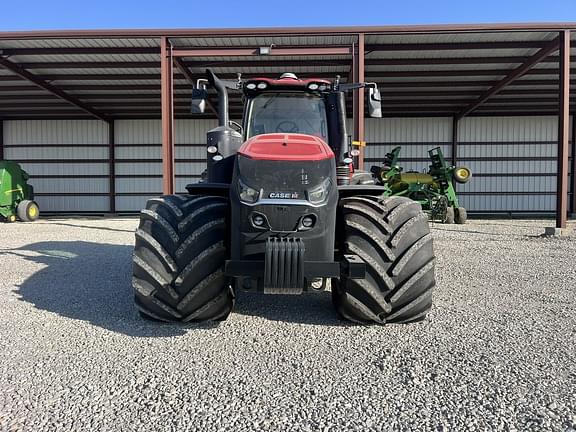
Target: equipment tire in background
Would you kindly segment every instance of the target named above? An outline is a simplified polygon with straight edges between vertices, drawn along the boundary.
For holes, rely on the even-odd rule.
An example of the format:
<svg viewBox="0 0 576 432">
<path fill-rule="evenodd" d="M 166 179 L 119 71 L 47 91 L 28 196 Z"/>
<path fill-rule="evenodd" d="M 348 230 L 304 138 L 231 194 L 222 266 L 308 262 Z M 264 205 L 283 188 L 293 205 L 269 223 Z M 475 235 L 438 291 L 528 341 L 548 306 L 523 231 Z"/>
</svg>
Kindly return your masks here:
<svg viewBox="0 0 576 432">
<path fill-rule="evenodd" d="M 470 169 L 466 167 L 456 167 L 453 172 L 453 176 L 454 180 L 458 183 L 463 184 L 467 183 L 472 177 L 472 173 Z"/>
<path fill-rule="evenodd" d="M 446 211 L 443 222 L 445 224 L 451 224 L 455 223 L 455 212 L 454 208 L 449 206 L 449 207 L 446 208 Z"/>
<path fill-rule="evenodd" d="M 339 206 L 338 219 L 339 253 L 355 254 L 365 261 L 367 270 L 365 279 L 349 279 L 345 278 L 332 280 L 332 296 L 334 305 L 341 316 L 354 322 L 383 324 L 387 322 L 398 323 L 412 322 L 424 319 L 432 305 L 432 292 L 435 285 L 434 267 L 435 263 L 432 241 L 427 215 L 423 212 L 419 204 L 407 198 L 401 197 L 382 198 L 371 196 L 358 196 L 342 199 Z"/>
<path fill-rule="evenodd" d="M 135 296 L 135 303 L 140 313 L 151 319 L 163 321 L 191 321 L 224 320 L 232 310 L 234 302 L 234 294 L 229 280 L 224 274 L 224 263 L 228 256 L 226 225 L 229 205 L 227 199 L 210 196 L 201 196 L 169 195 L 148 200 L 146 207 L 141 213 L 140 223 L 136 233 L 136 239 L 133 261 L 133 284 Z"/>
<path fill-rule="evenodd" d="M 24 222 L 32 222 L 38 219 L 40 214 L 38 205 L 34 201 L 28 200 L 23 200 L 17 205 L 16 212 L 20 220 Z"/>
<path fill-rule="evenodd" d="M 459 207 L 456 209 L 455 216 L 455 222 L 458 224 L 465 224 L 467 220 L 467 212 L 465 208 L 463 207 Z"/>
</svg>

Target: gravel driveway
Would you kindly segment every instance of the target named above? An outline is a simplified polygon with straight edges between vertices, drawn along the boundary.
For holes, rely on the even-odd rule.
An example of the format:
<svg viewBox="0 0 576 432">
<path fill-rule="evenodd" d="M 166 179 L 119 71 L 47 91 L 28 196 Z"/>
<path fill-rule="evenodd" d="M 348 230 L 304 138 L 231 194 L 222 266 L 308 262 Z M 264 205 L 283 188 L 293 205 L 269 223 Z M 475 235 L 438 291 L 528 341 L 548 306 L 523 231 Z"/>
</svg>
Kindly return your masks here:
<svg viewBox="0 0 576 432">
<path fill-rule="evenodd" d="M 240 293 L 235 314 L 219 325 L 169 325 L 143 321 L 132 306 L 130 281 L 133 233 L 138 220 L 130 218 L 96 219 L 53 218 L 30 224 L 0 224 L 0 430 L 62 431 L 212 431 L 225 430 L 318 431 L 545 430 L 576 431 L 576 236 L 550 240 L 538 236 L 551 221 L 474 221 L 464 226 L 434 226 L 438 281 L 432 314 L 419 324 L 363 327 L 339 321 L 332 309 L 329 292 L 289 298 Z"/>
</svg>

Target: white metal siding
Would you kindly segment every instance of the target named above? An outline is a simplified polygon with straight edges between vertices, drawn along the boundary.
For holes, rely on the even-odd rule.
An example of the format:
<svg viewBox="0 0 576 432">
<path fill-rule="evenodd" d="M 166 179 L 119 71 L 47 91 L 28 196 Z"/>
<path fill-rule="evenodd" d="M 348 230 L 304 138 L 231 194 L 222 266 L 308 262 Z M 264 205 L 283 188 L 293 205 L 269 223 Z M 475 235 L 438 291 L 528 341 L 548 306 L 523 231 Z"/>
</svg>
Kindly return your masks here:
<svg viewBox="0 0 576 432">
<path fill-rule="evenodd" d="M 162 133 L 160 120 L 117 120 L 115 124 L 116 190 L 117 194 L 116 203 L 117 211 L 137 211 L 144 207 L 148 198 L 162 193 Z M 217 126 L 217 122 L 212 120 L 182 119 L 175 121 L 175 157 L 176 189 L 177 193 L 185 192 L 185 185 L 198 179 L 205 167 L 205 144 L 207 131 Z"/>
<path fill-rule="evenodd" d="M 457 185 L 462 205 L 473 211 L 499 212 L 504 211 L 553 211 L 555 207 L 557 140 L 557 117 L 469 117 L 460 121 L 458 136 L 458 164 L 468 166 L 473 172 L 473 178 L 467 185 Z M 366 140 L 368 144 L 366 151 L 367 166 L 378 164 L 394 146 L 403 146 L 400 155 L 402 165 L 407 170 L 423 171 L 427 169 L 429 162 L 427 150 L 440 146 L 447 160 L 451 160 L 452 118 L 389 118 L 384 119 L 367 119 L 366 124 Z M 543 174 L 533 177 L 532 173 Z"/>
<path fill-rule="evenodd" d="M 443 117 L 437 118 L 398 118 L 366 119 L 365 136 L 367 143 L 365 154 L 367 169 L 372 165 L 379 165 L 387 153 L 391 151 L 393 147 L 401 146 L 400 163 L 408 170 L 424 171 L 429 165 L 428 150 L 434 147 L 440 147 L 446 158 L 451 158 L 451 145 L 452 119 Z"/>
<path fill-rule="evenodd" d="M 474 176 L 469 184 L 458 187 L 463 205 L 472 211 L 553 211 L 555 206 L 557 135 L 557 118 L 552 117 L 470 117 L 459 121 L 458 163 L 472 168 Z M 19 161 L 30 174 L 42 209 L 46 211 L 108 211 L 108 128 L 105 122 L 94 120 L 31 120 L 27 121 L 4 121 L 5 158 Z M 117 120 L 115 124 L 116 190 L 116 207 L 118 211 L 136 211 L 141 209 L 149 197 L 160 194 L 162 190 L 161 122 L 157 120 Z M 366 119 L 367 165 L 376 164 L 395 146 L 402 146 L 401 158 L 405 169 L 423 171 L 429 164 L 427 150 L 440 145 L 447 160 L 451 159 L 452 122 L 451 118 Z M 175 124 L 176 190 L 183 193 L 186 184 L 196 180 L 205 167 L 205 144 L 206 132 L 217 125 L 215 120 L 177 120 Z"/>
<path fill-rule="evenodd" d="M 6 145 L 29 144 L 61 145 L 64 144 L 106 144 L 108 137 L 108 131 L 106 123 L 98 120 L 23 120 L 19 121 L 4 121 L 4 139 Z"/>
<path fill-rule="evenodd" d="M 100 212 L 109 210 L 108 151 L 108 127 L 106 123 L 98 120 L 22 120 L 22 121 L 4 121 L 4 153 L 6 158 L 20 162 L 25 170 L 31 175 L 30 183 L 34 186 L 37 200 L 42 211 L 55 212 L 78 212 L 87 211 Z"/>
<path fill-rule="evenodd" d="M 458 163 L 470 167 L 473 172 L 474 178 L 466 185 L 457 185 L 462 205 L 473 211 L 553 211 L 555 207 L 557 140 L 557 116 L 527 116 L 525 117 L 473 117 L 465 118 L 459 122 L 458 149 Z M 537 177 L 531 174 L 542 174 Z"/>
</svg>

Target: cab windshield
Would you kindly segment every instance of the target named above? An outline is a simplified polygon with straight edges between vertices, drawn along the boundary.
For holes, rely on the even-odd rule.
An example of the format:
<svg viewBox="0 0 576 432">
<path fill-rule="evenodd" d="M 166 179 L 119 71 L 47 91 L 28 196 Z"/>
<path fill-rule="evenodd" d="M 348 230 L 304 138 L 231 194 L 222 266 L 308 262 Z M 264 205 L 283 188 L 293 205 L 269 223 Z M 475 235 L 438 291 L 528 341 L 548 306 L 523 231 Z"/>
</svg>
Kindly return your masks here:
<svg viewBox="0 0 576 432">
<path fill-rule="evenodd" d="M 251 101 L 247 127 L 247 138 L 268 133 L 299 133 L 317 136 L 327 141 L 326 112 L 323 97 L 301 92 L 298 93 L 264 93 L 257 96 Z"/>
</svg>

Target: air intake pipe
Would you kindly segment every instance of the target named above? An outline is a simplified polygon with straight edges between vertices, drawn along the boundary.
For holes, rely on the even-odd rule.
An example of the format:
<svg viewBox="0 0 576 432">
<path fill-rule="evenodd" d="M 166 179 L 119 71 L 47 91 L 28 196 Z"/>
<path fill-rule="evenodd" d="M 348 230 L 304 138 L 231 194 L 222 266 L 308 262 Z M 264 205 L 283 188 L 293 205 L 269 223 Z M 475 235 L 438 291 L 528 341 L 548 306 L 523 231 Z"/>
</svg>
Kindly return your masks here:
<svg viewBox="0 0 576 432">
<path fill-rule="evenodd" d="M 337 101 L 338 107 L 339 123 L 338 121 L 339 129 L 340 147 L 338 164 L 337 169 L 337 185 L 346 185 L 350 184 L 350 169 L 349 164 L 345 162 L 345 159 L 349 158 L 348 152 L 349 148 L 347 129 L 345 94 L 344 92 L 338 92 Z"/>
<path fill-rule="evenodd" d="M 206 73 L 209 84 L 214 88 L 215 88 L 218 94 L 218 126 L 222 126 L 229 127 L 229 113 L 228 92 L 226 87 L 222 81 L 215 75 L 211 69 L 207 69 Z"/>
<path fill-rule="evenodd" d="M 339 119 L 338 123 L 339 127 L 340 149 L 339 154 L 339 164 L 342 164 L 344 160 L 347 156 L 348 148 L 348 143 L 346 110 L 345 93 L 343 92 L 338 92 L 337 102 L 338 106 L 338 111 Z"/>
<path fill-rule="evenodd" d="M 207 132 L 207 181 L 210 183 L 230 183 L 232 179 L 232 175 L 234 168 L 234 161 L 238 150 L 242 143 L 242 135 L 230 127 L 228 107 L 228 91 L 225 84 L 213 73 L 211 69 L 207 69 L 206 73 L 209 84 L 216 89 L 218 96 L 218 127 Z"/>
</svg>

